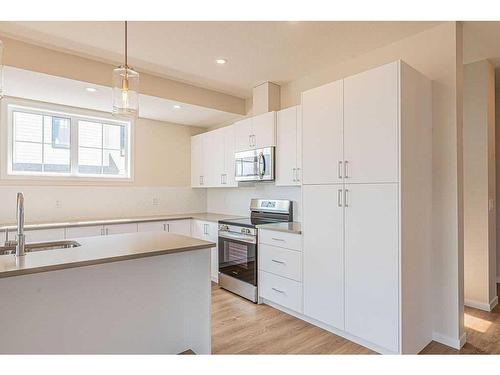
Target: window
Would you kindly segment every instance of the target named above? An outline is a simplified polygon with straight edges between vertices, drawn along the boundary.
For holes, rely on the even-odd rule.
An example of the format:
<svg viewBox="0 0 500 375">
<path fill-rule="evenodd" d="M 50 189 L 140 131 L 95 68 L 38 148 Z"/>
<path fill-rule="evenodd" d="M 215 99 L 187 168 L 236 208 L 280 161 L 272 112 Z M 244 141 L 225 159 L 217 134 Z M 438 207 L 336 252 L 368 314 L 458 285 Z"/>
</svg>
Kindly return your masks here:
<svg viewBox="0 0 500 375">
<path fill-rule="evenodd" d="M 131 123 L 123 121 L 48 111 L 44 109 L 32 108 L 8 104 L 9 138 L 8 174 L 17 175 L 95 177 L 130 178 L 130 133 Z"/>
</svg>

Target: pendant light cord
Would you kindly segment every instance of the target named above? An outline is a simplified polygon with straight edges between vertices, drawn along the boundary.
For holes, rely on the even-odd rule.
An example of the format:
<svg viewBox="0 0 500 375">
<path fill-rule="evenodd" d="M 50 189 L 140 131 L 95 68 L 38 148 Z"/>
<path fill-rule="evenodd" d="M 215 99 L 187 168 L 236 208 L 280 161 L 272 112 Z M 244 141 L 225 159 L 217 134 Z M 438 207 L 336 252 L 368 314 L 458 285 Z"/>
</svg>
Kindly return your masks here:
<svg viewBox="0 0 500 375">
<path fill-rule="evenodd" d="M 128 26 L 128 22 L 126 20 L 125 23 L 125 66 L 128 70 L 128 60 L 127 56 L 128 52 L 127 49 L 128 39 L 127 41 L 128 35 L 128 29 L 127 31 Z"/>
</svg>

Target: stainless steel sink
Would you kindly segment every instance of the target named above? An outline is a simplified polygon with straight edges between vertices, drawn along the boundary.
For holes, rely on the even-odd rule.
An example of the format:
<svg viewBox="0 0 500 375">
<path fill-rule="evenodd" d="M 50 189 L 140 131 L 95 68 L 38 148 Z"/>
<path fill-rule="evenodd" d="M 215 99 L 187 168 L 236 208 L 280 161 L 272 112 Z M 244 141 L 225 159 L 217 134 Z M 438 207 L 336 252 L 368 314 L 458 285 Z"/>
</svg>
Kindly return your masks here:
<svg viewBox="0 0 500 375">
<path fill-rule="evenodd" d="M 25 244 L 25 252 L 32 252 L 48 250 L 63 249 L 73 248 L 81 246 L 81 244 L 75 241 L 55 241 L 53 242 L 29 243 Z M 0 246 L 0 255 L 8 255 L 16 253 L 16 244 L 8 244 L 10 245 Z"/>
</svg>

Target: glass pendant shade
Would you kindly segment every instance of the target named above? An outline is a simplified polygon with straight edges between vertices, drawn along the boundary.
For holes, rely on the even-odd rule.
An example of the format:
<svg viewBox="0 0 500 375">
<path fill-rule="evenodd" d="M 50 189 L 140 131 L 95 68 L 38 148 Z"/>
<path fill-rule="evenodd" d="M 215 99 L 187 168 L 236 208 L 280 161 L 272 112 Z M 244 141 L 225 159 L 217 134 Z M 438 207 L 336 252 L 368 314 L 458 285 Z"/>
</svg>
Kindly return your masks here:
<svg viewBox="0 0 500 375">
<path fill-rule="evenodd" d="M 139 99 L 139 73 L 127 66 L 121 66 L 113 70 L 113 115 L 120 117 L 137 117 L 138 113 Z"/>
<path fill-rule="evenodd" d="M 3 69 L 4 67 L 3 62 L 3 58 L 4 46 L 2 41 L 0 39 L 0 99 L 2 98 L 4 94 L 3 79 Z"/>
</svg>

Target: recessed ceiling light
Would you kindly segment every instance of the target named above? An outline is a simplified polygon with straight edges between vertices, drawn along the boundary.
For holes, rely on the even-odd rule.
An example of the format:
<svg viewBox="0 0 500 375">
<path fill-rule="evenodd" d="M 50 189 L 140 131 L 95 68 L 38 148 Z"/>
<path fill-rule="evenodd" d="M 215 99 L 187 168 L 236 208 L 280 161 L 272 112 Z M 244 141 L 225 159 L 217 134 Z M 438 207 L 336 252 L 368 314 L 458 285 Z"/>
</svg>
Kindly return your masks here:
<svg viewBox="0 0 500 375">
<path fill-rule="evenodd" d="M 86 91 L 91 92 L 95 92 L 98 90 L 92 87 L 88 87 L 87 86 Z"/>
<path fill-rule="evenodd" d="M 214 61 L 218 64 L 223 65 L 221 64 L 226 64 L 227 62 L 227 60 L 225 59 L 220 58 L 222 59 L 217 59 Z"/>
<path fill-rule="evenodd" d="M 180 107 L 182 106 L 175 104 L 177 105 L 173 105 L 173 108 L 178 109 L 182 108 Z"/>
</svg>

